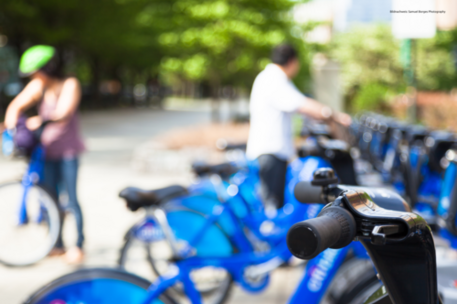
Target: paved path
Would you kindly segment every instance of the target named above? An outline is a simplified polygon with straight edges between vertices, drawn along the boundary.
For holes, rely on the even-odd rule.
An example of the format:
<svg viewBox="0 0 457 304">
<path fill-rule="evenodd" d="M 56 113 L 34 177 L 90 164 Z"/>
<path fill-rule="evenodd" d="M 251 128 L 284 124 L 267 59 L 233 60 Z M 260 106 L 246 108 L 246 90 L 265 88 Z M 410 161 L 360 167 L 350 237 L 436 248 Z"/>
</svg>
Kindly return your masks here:
<svg viewBox="0 0 457 304">
<path fill-rule="evenodd" d="M 81 120 L 83 132 L 89 151 L 82 157 L 79 181 L 79 196 L 85 219 L 86 248 L 87 258 L 84 266 L 115 266 L 124 233 L 141 216 L 141 212 L 135 213 L 129 212 L 117 195 L 122 188 L 129 185 L 148 188 L 160 187 L 175 183 L 187 184 L 190 180 L 190 175 L 170 176 L 157 176 L 138 173 L 131 168 L 130 163 L 132 152 L 135 147 L 156 135 L 173 128 L 209 122 L 209 113 L 205 111 L 162 111 L 121 109 L 99 112 L 84 113 Z M 33 266 L 24 268 L 8 268 L 0 265 L 0 304 L 20 304 L 30 293 L 51 280 L 77 268 L 66 265 L 60 258 L 48 258 Z M 273 277 L 271 287 L 259 296 L 248 295 L 237 288 L 232 297 L 232 303 L 284 303 L 295 288 L 300 271 L 281 269 Z M 25 165 L 21 162 L 14 162 L 0 159 L 0 181 L 20 176 Z M 69 244 L 76 238 L 70 217 L 65 228 L 65 238 Z"/>
</svg>

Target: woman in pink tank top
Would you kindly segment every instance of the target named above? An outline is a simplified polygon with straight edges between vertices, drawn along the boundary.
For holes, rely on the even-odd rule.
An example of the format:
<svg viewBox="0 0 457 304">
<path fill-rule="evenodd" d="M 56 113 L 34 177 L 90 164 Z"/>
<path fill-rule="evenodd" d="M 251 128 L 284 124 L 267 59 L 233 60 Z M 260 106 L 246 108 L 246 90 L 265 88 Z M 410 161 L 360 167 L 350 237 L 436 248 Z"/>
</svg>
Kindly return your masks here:
<svg viewBox="0 0 457 304">
<path fill-rule="evenodd" d="M 49 121 L 42 133 L 41 142 L 45 149 L 46 158 L 44 166 L 44 174 L 42 184 L 57 200 L 63 190 L 67 194 L 68 200 L 65 206 L 59 201 L 62 212 L 69 211 L 75 216 L 78 234 L 77 244 L 66 252 L 61 235 L 51 255 L 64 255 L 67 261 L 71 263 L 78 263 L 82 261 L 84 256 L 82 249 L 84 240 L 83 229 L 83 218 L 80 206 L 77 199 L 76 188 L 78 168 L 78 157 L 85 149 L 80 133 L 77 110 L 80 102 L 81 92 L 79 81 L 73 77 L 64 77 L 58 57 L 55 49 L 49 46 L 34 46 L 26 51 L 21 58 L 20 71 L 25 76 L 30 76 L 31 80 L 22 91 L 10 104 L 6 112 L 5 121 L 6 128 L 14 128 L 20 115 L 33 106 L 38 106 L 38 115 L 27 119 L 27 127 L 32 130 L 39 128 L 44 121 Z M 30 66 L 36 67 L 30 70 Z"/>
</svg>

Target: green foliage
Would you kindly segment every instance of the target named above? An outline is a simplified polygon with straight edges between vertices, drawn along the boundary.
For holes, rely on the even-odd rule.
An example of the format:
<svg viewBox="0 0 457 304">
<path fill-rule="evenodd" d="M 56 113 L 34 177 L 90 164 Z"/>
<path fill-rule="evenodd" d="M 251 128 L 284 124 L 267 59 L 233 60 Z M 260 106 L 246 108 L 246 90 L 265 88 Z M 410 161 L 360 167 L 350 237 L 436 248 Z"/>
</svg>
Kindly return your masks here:
<svg viewBox="0 0 457 304">
<path fill-rule="evenodd" d="M 250 88 L 255 75 L 269 62 L 269 57 L 272 47 L 282 42 L 287 41 L 300 46 L 302 40 L 291 35 L 292 24 L 286 14 L 294 4 L 288 0 L 268 0 L 264 1 L 256 0 L 208 0 L 204 1 L 188 0 L 178 0 L 168 9 L 172 12 L 169 29 L 164 31 L 159 35 L 158 40 L 166 55 L 161 61 L 162 73 L 174 73 L 184 78 L 205 81 L 214 86 L 228 84 Z M 151 22 L 158 13 L 151 7 L 149 13 Z"/>
<path fill-rule="evenodd" d="M 63 1 L 57 0 L 2 0 L 0 11 L 0 31 L 8 36 L 10 45 L 14 46 L 19 54 L 28 46 L 36 44 L 47 44 L 56 46 L 66 61 L 67 69 L 78 76 L 85 84 L 92 83 L 96 89 L 99 81 L 104 78 L 119 78 L 117 70 L 121 67 L 140 71 L 151 66 L 158 65 L 163 55 L 156 39 L 158 30 L 155 26 L 144 30 L 136 21 L 137 17 L 152 1 L 142 0 L 67 0 Z M 159 4 L 167 0 L 153 0 Z"/>
<path fill-rule="evenodd" d="M 19 53 L 28 46 L 35 44 L 48 44 L 56 46 L 63 54 L 70 54 L 72 59 L 68 67 L 85 81 L 95 82 L 102 78 L 124 77 L 129 82 L 133 81 L 135 72 L 143 75 L 162 74 L 165 79 L 178 78 L 206 82 L 214 86 L 227 84 L 238 86 L 250 87 L 255 76 L 266 64 L 273 46 L 284 41 L 292 42 L 302 49 L 306 49 L 298 35 L 291 36 L 292 25 L 288 13 L 296 3 L 288 0 L 97 0 L 2 0 L 0 11 L 0 32 L 6 34 Z M 301 78 L 307 79 L 308 56 L 304 51 L 303 60 L 305 68 Z"/>
<path fill-rule="evenodd" d="M 384 110 L 386 105 L 395 95 L 405 92 L 408 84 L 405 75 L 405 71 L 401 61 L 400 46 L 401 42 L 392 36 L 390 26 L 378 24 L 376 25 L 367 25 L 356 27 L 345 33 L 339 34 L 330 46 L 325 50 L 328 55 L 339 61 L 342 65 L 342 76 L 345 98 L 348 104 L 354 110 Z M 415 40 L 412 47 L 413 66 L 415 66 L 417 86 L 419 90 L 441 90 L 448 91 L 455 87 L 457 82 L 457 75 L 452 51 L 457 45 L 457 30 L 443 32 L 438 32 L 434 38 Z"/>
<path fill-rule="evenodd" d="M 399 57 L 400 51 L 399 46 L 399 42 L 395 40 L 391 33 L 390 27 L 385 25 L 355 26 L 351 31 L 338 35 L 335 40 L 330 52 L 331 56 L 339 61 L 342 65 L 342 74 L 343 86 L 346 96 L 353 96 L 356 90 L 367 87 L 366 92 L 375 92 L 380 93 L 379 87 L 386 87 L 390 91 L 399 91 L 403 90 L 405 86 L 405 82 L 403 78 L 403 70 Z M 371 85 L 379 84 L 376 89 Z"/>
<path fill-rule="evenodd" d="M 363 87 L 362 86 L 355 96 L 353 103 L 353 107 L 355 111 L 377 111 L 382 110 L 385 103 L 391 97 L 393 97 L 389 93 L 389 88 L 378 83 L 373 83 L 369 84 L 365 84 Z"/>
<path fill-rule="evenodd" d="M 417 43 L 416 75 L 418 88 L 421 90 L 435 91 L 439 90 L 444 91 L 449 91 L 457 86 L 457 73 L 455 63 L 455 58 L 453 58 L 452 51 L 457 46 L 457 30 L 452 31 L 441 31 L 432 39 L 426 39 L 418 40 Z"/>
</svg>

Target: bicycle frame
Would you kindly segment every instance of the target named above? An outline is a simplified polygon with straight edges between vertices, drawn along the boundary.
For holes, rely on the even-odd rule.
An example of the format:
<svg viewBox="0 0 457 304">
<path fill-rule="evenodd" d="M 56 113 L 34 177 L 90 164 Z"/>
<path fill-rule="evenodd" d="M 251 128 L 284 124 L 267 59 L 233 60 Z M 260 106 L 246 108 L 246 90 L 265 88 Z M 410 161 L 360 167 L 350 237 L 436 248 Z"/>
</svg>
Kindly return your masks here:
<svg viewBox="0 0 457 304">
<path fill-rule="evenodd" d="M 18 225 L 23 225 L 28 223 L 29 219 L 27 213 L 27 208 L 26 204 L 27 198 L 28 193 L 31 186 L 38 183 L 43 178 L 43 174 L 45 153 L 44 148 L 40 145 L 33 150 L 30 158 L 30 162 L 28 168 L 25 173 L 22 179 L 21 183 L 23 187 L 23 190 L 18 210 Z M 42 217 L 41 211 L 37 219 L 37 222 L 41 222 Z"/>
<path fill-rule="evenodd" d="M 317 215 L 322 206 L 317 205 L 304 205 L 298 202 L 293 195 L 293 188 L 299 180 L 310 180 L 314 171 L 321 167 L 329 167 L 327 162 L 317 157 L 307 157 L 305 161 L 301 160 L 292 163 L 288 172 L 288 180 L 286 192 L 286 203 L 274 219 L 267 218 L 264 213 L 255 210 L 261 202 L 248 202 L 243 194 L 243 185 L 239 185 L 239 190 L 232 196 L 226 194 L 227 186 L 221 183 L 214 185 L 215 190 L 206 195 L 203 186 L 200 194 L 171 201 L 166 205 L 166 210 L 175 210 L 181 208 L 186 208 L 208 216 L 199 232 L 190 239 L 185 239 L 188 244 L 196 245 L 208 228 L 217 224 L 222 228 L 239 250 L 249 252 L 253 250 L 252 241 L 246 238 L 244 227 L 248 228 L 257 241 L 268 243 L 269 247 L 273 247 L 284 238 L 288 228 L 294 223 Z M 153 242 L 165 238 L 172 239 L 171 233 L 167 236 L 155 231 L 155 227 L 170 230 L 179 228 L 170 226 L 165 217 L 160 221 L 154 216 L 154 212 L 147 212 L 146 218 L 134 226 L 129 233 L 145 242 Z M 187 254 L 175 252 L 176 257 L 184 258 Z M 171 241 L 170 245 L 172 248 L 178 246 Z M 270 231 L 264 230 L 265 226 L 271 227 Z M 147 238 L 148 234 L 153 238 Z M 213 198 L 218 197 L 220 201 Z"/>
<path fill-rule="evenodd" d="M 248 291 L 253 292 L 258 292 L 264 289 L 268 283 L 268 273 L 290 259 L 292 255 L 288 249 L 285 239 L 287 228 L 294 223 L 304 219 L 316 217 L 323 205 L 308 205 L 299 203 L 293 195 L 286 197 L 286 202 L 293 211 L 289 213 L 285 212 L 276 219 L 267 219 L 263 217 L 253 217 L 248 214 L 242 218 L 237 214 L 230 203 L 231 199 L 239 198 L 248 208 L 248 204 L 238 193 L 224 203 L 212 206 L 212 211 L 202 210 L 207 216 L 203 225 L 181 250 L 172 250 L 179 259 L 169 272 L 158 279 L 149 289 L 150 293 L 148 299 L 145 303 L 149 303 L 165 290 L 179 281 L 184 285 L 185 292 L 193 304 L 201 303 L 200 295 L 189 276 L 191 270 L 209 266 L 220 267 L 226 269 L 235 281 Z M 351 249 L 357 257 L 369 259 L 362 246 L 354 242 L 352 246 L 337 250 L 328 250 L 309 262 L 305 273 L 289 303 L 293 304 L 302 302 L 303 297 L 310 299 L 310 303 L 318 303 Z M 225 257 L 209 256 L 192 256 L 193 250 L 208 228 L 217 224 L 223 215 L 233 223 L 229 239 L 238 247 L 239 253 Z M 150 209 L 146 218 L 132 229 L 131 233 L 148 242 L 165 238 L 166 232 L 172 230 L 166 220 L 161 222 L 155 215 L 156 211 Z M 286 193 L 293 193 L 292 189 L 299 180 L 311 180 L 313 172 L 320 167 L 328 165 L 322 159 L 315 157 L 310 157 L 307 162 L 300 164 L 296 163 L 291 165 L 288 174 L 289 178 Z M 255 252 L 247 237 L 243 227 L 249 228 L 257 240 L 268 244 L 271 249 L 267 251 Z M 287 227 L 274 233 L 266 234 L 259 229 L 268 220 L 275 227 Z M 264 277 L 260 284 L 254 286 L 245 280 L 248 275 Z M 182 200 L 172 205 L 171 210 L 175 210 L 179 204 L 186 205 Z M 154 232 L 154 225 L 158 228 L 163 227 L 164 233 Z M 171 237 L 171 248 L 178 248 Z M 198 206 L 209 206 L 201 202 Z M 141 231 L 148 230 L 147 234 Z"/>
<path fill-rule="evenodd" d="M 275 263 L 278 256 L 277 252 L 291 255 L 283 241 L 275 252 L 271 252 L 263 255 L 256 253 L 241 253 L 230 257 L 222 258 L 204 258 L 194 257 L 180 261 L 165 275 L 152 284 L 148 290 L 148 297 L 144 304 L 149 304 L 167 289 L 180 281 L 184 286 L 185 292 L 192 304 L 200 304 L 201 300 L 200 296 L 189 276 L 192 269 L 200 268 L 208 266 L 215 266 L 224 268 L 234 277 L 235 281 L 239 282 L 239 276 L 244 276 L 246 268 L 253 267 L 257 267 L 251 265 L 260 265 L 268 263 Z M 350 250 L 353 250 L 357 257 L 362 258 L 369 258 L 361 244 L 354 242 L 351 245 L 341 249 L 329 249 L 323 252 L 314 259 L 309 261 L 303 276 L 295 291 L 291 296 L 288 302 L 290 304 L 299 304 L 303 303 L 303 299 L 307 299 L 307 303 L 319 303 Z"/>
</svg>

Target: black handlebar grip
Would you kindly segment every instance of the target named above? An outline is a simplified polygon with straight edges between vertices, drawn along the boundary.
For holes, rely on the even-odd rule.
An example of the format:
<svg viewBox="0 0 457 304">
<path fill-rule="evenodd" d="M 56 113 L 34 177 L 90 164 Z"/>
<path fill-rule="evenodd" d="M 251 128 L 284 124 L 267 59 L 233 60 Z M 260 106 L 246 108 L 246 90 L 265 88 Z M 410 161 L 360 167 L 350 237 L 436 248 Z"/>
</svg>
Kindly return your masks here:
<svg viewBox="0 0 457 304">
<path fill-rule="evenodd" d="M 338 249 L 349 245 L 356 235 L 356 224 L 354 218 L 350 212 L 341 207 L 332 206 L 324 209 L 316 218 L 297 223 L 290 228 L 287 237 L 287 245 L 292 254 L 298 258 L 303 259 L 311 259 L 315 257 L 323 251 L 328 248 Z"/>
<path fill-rule="evenodd" d="M 302 181 L 298 183 L 297 183 L 294 189 L 294 195 L 297 200 L 302 203 L 326 203 L 326 202 L 323 197 L 322 192 L 323 192 L 322 187 L 318 186 L 314 186 L 308 181 Z"/>
</svg>

